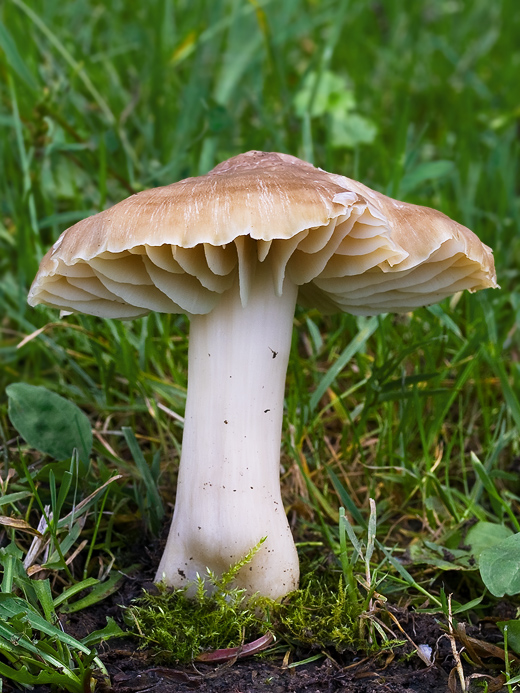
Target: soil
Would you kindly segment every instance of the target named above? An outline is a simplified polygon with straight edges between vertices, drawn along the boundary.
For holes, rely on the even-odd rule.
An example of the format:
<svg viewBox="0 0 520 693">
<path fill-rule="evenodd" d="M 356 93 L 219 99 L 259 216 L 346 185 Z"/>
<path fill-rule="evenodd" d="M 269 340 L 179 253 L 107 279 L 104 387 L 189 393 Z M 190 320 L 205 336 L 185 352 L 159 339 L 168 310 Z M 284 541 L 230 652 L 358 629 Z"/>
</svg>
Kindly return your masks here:
<svg viewBox="0 0 520 693">
<path fill-rule="evenodd" d="M 132 638 L 115 638 L 96 648 L 110 675 L 110 686 L 99 679 L 95 693 L 169 693 L 194 691 L 198 693 L 332 693 L 339 691 L 358 693 L 455 693 L 461 690 L 456 673 L 456 664 L 446 626 L 434 616 L 405 609 L 392 609 L 395 621 L 390 623 L 399 639 L 407 642 L 389 652 L 368 658 L 350 653 L 323 652 L 322 659 L 305 664 L 297 664 L 318 653 L 306 650 L 291 652 L 290 657 L 265 655 L 216 665 L 197 663 L 173 666 L 157 665 L 151 652 L 140 650 L 138 641 Z M 463 661 L 464 673 L 470 684 L 469 690 L 495 692 L 504 690 L 503 659 L 492 657 L 499 649 L 493 650 L 494 644 L 501 642 L 502 636 L 495 624 L 496 620 L 515 618 L 516 609 L 504 602 L 497 610 L 496 617 L 474 625 L 466 625 L 462 640 L 458 639 L 456 646 L 459 651 L 468 650 L 473 661 Z M 121 607 L 129 604 L 141 594 L 143 589 L 154 589 L 153 580 L 156 557 L 146 548 L 140 551 L 141 564 L 146 566 L 140 572 L 126 578 L 119 591 L 93 607 L 74 614 L 61 616 L 62 626 L 69 633 L 79 639 L 105 626 L 107 617 L 111 617 L 125 630 Z M 32 693 L 51 693 L 49 686 L 36 686 Z M 4 680 L 2 693 L 14 693 L 15 689 Z M 423 659 L 417 652 L 418 647 L 423 654 Z"/>
<path fill-rule="evenodd" d="M 332 693 L 338 691 L 357 693 L 428 693 L 455 692 L 461 690 L 455 675 L 455 663 L 449 638 L 434 617 L 426 614 L 407 614 L 403 611 L 400 615 L 401 625 L 415 643 L 423 648 L 426 656 L 430 646 L 433 662 L 428 666 L 418 656 L 415 648 L 411 643 L 373 658 L 333 653 L 319 661 L 297 666 L 290 666 L 316 653 L 302 651 L 293 654 L 289 664 L 280 656 L 276 659 L 256 658 L 216 665 L 195 664 L 175 667 L 154 666 L 153 657 L 144 652 L 138 652 L 134 642 L 111 641 L 101 655 L 111 677 L 112 689 L 99 688 L 102 693 L 135 693 L 140 692 L 167 693 L 195 691 L 199 693 Z M 503 678 L 499 678 L 501 669 L 499 659 L 492 668 L 478 670 L 468 664 L 464 665 L 466 677 L 477 674 L 486 676 L 490 692 L 503 690 Z M 482 624 L 480 629 L 472 628 L 476 637 L 487 637 L 487 642 L 499 641 L 501 636 L 495 625 Z M 479 675 L 475 682 L 483 682 Z M 459 641 L 457 648 L 462 649 Z"/>
<path fill-rule="evenodd" d="M 441 624 L 431 615 L 395 610 L 399 623 L 413 643 L 420 647 L 427 659 L 430 651 L 432 663 L 428 666 L 418 655 L 412 642 L 374 658 L 326 652 L 321 660 L 295 666 L 299 662 L 317 653 L 307 651 L 293 652 L 288 662 L 282 658 L 257 657 L 216 665 L 197 663 L 191 665 L 157 666 L 152 654 L 138 649 L 138 642 L 129 638 L 113 639 L 97 649 L 110 675 L 111 686 L 99 681 L 95 693 L 167 693 L 195 691 L 201 693 L 331 693 L 338 691 L 358 693 L 455 693 L 461 689 L 457 679 L 451 642 Z M 120 605 L 127 605 L 140 594 L 143 587 L 152 587 L 149 571 L 127 579 L 119 592 L 93 608 L 61 618 L 65 630 L 78 638 L 105 626 L 107 616 L 111 616 L 124 628 Z M 466 678 L 473 675 L 474 683 L 487 681 L 489 692 L 503 690 L 502 661 L 495 659 L 493 665 L 483 670 L 464 662 Z M 500 633 L 492 621 L 468 628 L 468 632 L 483 643 L 500 642 Z M 51 693 L 47 685 L 33 688 L 34 693 Z M 3 692 L 10 693 L 15 690 L 5 681 Z M 485 656 L 477 646 L 476 653 Z M 480 687 L 469 690 L 487 690 Z M 458 641 L 457 650 L 463 646 Z M 397 631 L 404 641 L 405 636 Z"/>
</svg>

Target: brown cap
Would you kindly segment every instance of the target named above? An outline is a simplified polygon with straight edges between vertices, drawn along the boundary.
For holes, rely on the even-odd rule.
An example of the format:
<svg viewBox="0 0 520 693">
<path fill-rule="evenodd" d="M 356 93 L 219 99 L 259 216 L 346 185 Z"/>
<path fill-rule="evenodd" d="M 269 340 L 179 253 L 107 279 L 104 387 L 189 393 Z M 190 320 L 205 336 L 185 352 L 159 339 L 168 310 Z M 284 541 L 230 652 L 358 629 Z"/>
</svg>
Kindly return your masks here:
<svg viewBox="0 0 520 693">
<path fill-rule="evenodd" d="M 151 311 L 203 314 L 212 310 L 219 298 L 238 278 L 242 302 L 247 303 L 250 282 L 257 262 L 269 262 L 275 288 L 280 293 L 285 276 L 300 287 L 300 298 L 307 304 L 312 302 L 326 312 L 345 311 L 361 315 L 405 311 L 435 302 L 461 289 L 475 290 L 497 286 L 491 251 L 469 230 L 433 209 L 398 202 L 340 175 L 329 174 L 291 155 L 251 151 L 223 162 L 206 175 L 138 193 L 107 210 L 81 221 L 64 232 L 43 259 L 27 299 L 31 305 L 43 303 L 65 310 L 107 317 L 132 318 Z"/>
</svg>

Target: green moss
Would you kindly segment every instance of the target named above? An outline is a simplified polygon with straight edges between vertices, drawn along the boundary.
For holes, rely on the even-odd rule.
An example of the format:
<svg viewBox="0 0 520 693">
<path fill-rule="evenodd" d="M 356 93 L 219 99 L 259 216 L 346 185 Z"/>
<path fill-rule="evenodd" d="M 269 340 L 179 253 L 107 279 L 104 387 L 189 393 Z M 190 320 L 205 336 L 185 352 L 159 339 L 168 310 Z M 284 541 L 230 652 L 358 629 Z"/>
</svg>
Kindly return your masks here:
<svg viewBox="0 0 520 693">
<path fill-rule="evenodd" d="M 248 606 L 241 590 L 221 590 L 209 597 L 201 579 L 195 599 L 188 599 L 185 594 L 185 589 L 171 591 L 161 584 L 157 594 L 146 593 L 132 606 L 127 610 L 125 620 L 142 639 L 143 646 L 152 650 L 158 662 L 167 663 L 186 662 L 192 660 L 202 651 L 237 646 L 244 642 L 254 639 L 267 630 L 268 624 L 260 620 Z"/>
<path fill-rule="evenodd" d="M 361 612 L 358 602 L 352 602 L 341 577 L 326 582 L 312 575 L 300 589 L 290 594 L 282 603 L 273 605 L 270 609 L 273 627 L 280 636 L 295 646 L 304 646 L 310 649 L 326 649 L 342 652 L 348 649 L 355 651 L 366 648 L 366 644 L 361 640 L 359 624 Z"/>
<path fill-rule="evenodd" d="M 263 610 L 257 608 L 255 600 L 248 599 L 245 595 L 245 590 L 231 587 L 231 583 L 240 569 L 249 562 L 262 544 L 263 540 L 240 561 L 219 578 L 209 571 L 206 577 L 198 577 L 196 595 L 190 599 L 186 595 L 187 587 L 173 591 L 164 585 L 159 585 L 155 594 L 145 592 L 141 598 L 126 611 L 125 619 L 127 623 L 142 640 L 143 646 L 152 650 L 158 662 L 171 663 L 191 661 L 202 651 L 234 647 L 254 639 L 268 630 L 268 624 L 263 617 Z"/>
<path fill-rule="evenodd" d="M 281 641 L 295 649 L 316 650 L 366 652 L 387 648 L 391 643 L 385 639 L 368 637 L 371 630 L 360 626 L 368 621 L 362 613 L 362 600 L 358 599 L 354 601 L 341 575 L 330 573 L 326 580 L 322 574 L 318 578 L 311 569 L 303 579 L 302 586 L 278 603 L 263 597 L 247 600 L 244 590 L 230 587 L 233 578 L 241 567 L 248 562 L 258 547 L 254 548 L 250 555 L 219 579 L 210 573 L 206 579 L 199 578 L 195 597 L 187 599 L 186 588 L 172 591 L 160 585 L 157 594 L 145 593 L 126 613 L 126 620 L 145 648 L 152 650 L 157 661 L 164 663 L 188 662 L 204 651 L 234 647 L 254 640 L 269 630 Z"/>
</svg>

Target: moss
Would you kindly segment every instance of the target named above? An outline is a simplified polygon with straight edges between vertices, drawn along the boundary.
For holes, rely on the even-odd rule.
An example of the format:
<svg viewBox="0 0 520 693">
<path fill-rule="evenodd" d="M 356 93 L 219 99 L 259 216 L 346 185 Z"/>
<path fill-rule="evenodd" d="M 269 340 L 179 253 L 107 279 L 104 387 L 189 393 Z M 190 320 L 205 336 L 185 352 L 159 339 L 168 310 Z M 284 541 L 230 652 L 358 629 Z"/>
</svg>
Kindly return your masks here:
<svg viewBox="0 0 520 693">
<path fill-rule="evenodd" d="M 359 624 L 361 612 L 358 602 L 351 602 L 341 576 L 326 582 L 311 575 L 300 589 L 290 594 L 282 603 L 271 605 L 270 612 L 273 626 L 278 635 L 297 647 L 304 646 L 308 649 L 324 649 L 342 652 L 348 649 L 354 651 L 366 648 L 359 635 L 360 631 Z"/>
<path fill-rule="evenodd" d="M 317 577 L 314 570 L 305 571 L 301 587 L 279 602 L 260 597 L 248 600 L 243 590 L 231 587 L 232 580 L 240 568 L 250 560 L 259 547 L 255 547 L 250 554 L 221 578 L 208 574 L 205 580 L 199 578 L 195 597 L 187 599 L 186 588 L 173 591 L 161 584 L 156 594 L 146 593 L 127 610 L 126 621 L 142 642 L 142 646 L 153 651 L 156 661 L 169 664 L 190 661 L 203 651 L 235 647 L 254 640 L 269 630 L 293 649 L 363 652 L 381 650 L 381 645 L 368 635 L 368 630 L 360 625 L 366 622 L 361 600 L 352 598 L 352 593 L 345 585 L 343 575 L 331 573 L 326 580 L 323 575 Z M 387 641 L 382 645 L 386 648 L 391 643 Z"/>
<path fill-rule="evenodd" d="M 142 640 L 142 646 L 153 650 L 157 662 L 173 663 L 190 661 L 203 651 L 237 646 L 254 639 L 267 631 L 269 626 L 263 617 L 264 611 L 256 607 L 256 601 L 246 598 L 245 590 L 231 587 L 231 583 L 239 570 L 250 561 L 263 542 L 262 540 L 249 554 L 218 579 L 210 570 L 205 578 L 199 577 L 195 596 L 188 598 L 186 594 L 187 587 L 173 590 L 163 584 L 159 584 L 157 593 L 144 592 L 143 596 L 126 610 L 125 619 L 127 623 Z"/>
<path fill-rule="evenodd" d="M 139 601 L 127 610 L 125 621 L 136 629 L 143 641 L 143 646 L 152 649 L 158 662 L 167 663 L 186 662 L 192 660 L 202 651 L 237 646 L 244 642 L 252 640 L 267 629 L 267 624 L 258 619 L 253 611 L 247 607 L 239 590 L 229 590 L 209 597 L 202 586 L 194 599 L 187 599 L 184 589 L 171 591 L 161 584 L 157 594 L 145 593 Z"/>
</svg>

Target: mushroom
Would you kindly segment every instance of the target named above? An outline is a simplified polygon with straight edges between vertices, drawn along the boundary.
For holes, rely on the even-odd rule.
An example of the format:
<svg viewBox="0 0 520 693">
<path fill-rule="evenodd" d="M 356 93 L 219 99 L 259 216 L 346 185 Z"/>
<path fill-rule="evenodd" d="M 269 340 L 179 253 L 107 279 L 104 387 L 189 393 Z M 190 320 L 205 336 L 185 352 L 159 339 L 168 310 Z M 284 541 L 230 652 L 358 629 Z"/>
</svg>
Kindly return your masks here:
<svg viewBox="0 0 520 693">
<path fill-rule="evenodd" d="M 252 559 L 236 576 L 236 583 L 248 592 L 279 598 L 297 587 L 299 571 L 297 554 L 282 503 L 279 481 L 281 434 L 285 378 L 291 342 L 293 315 L 297 299 L 327 312 L 345 311 L 359 315 L 412 311 L 464 289 L 472 291 L 497 286 L 491 251 L 469 230 L 437 211 L 393 200 L 343 176 L 327 173 L 291 155 L 251 151 L 223 162 L 208 174 L 137 194 L 65 231 L 45 256 L 29 293 L 29 304 L 43 303 L 63 310 L 113 318 L 133 318 L 154 311 L 187 314 L 190 319 L 190 333 L 187 400 L 175 510 L 168 540 L 156 577 L 175 587 L 183 587 L 210 569 L 220 575 L 266 538 Z"/>
</svg>

